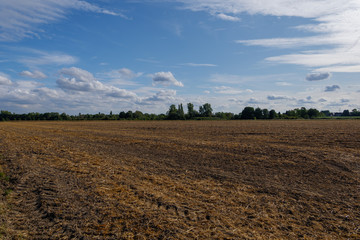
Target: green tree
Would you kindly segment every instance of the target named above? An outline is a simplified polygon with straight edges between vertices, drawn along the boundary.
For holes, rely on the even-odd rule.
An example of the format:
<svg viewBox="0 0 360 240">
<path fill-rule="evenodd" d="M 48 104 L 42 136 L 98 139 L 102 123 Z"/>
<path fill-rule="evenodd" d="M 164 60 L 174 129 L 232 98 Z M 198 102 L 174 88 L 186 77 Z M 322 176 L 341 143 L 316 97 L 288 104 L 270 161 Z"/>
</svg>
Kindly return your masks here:
<svg viewBox="0 0 360 240">
<path fill-rule="evenodd" d="M 210 117 L 212 116 L 212 112 L 213 110 L 211 106 L 211 104 L 207 103 L 205 103 L 205 104 L 199 107 L 199 112 L 202 117 Z"/>
<path fill-rule="evenodd" d="M 167 118 L 170 120 L 174 120 L 178 119 L 178 111 L 175 105 L 173 104 L 169 107 L 169 111 L 167 113 Z"/>
<path fill-rule="evenodd" d="M 119 114 L 119 118 L 121 119 L 125 119 L 126 117 L 126 113 L 123 111 L 122 110 Z"/>
<path fill-rule="evenodd" d="M 328 110 L 324 110 L 320 112 L 323 114 L 323 115 L 328 117 L 331 116 L 331 112 Z"/>
<path fill-rule="evenodd" d="M 350 114 L 349 110 L 344 110 L 342 114 L 342 116 L 350 116 Z"/>
<path fill-rule="evenodd" d="M 70 120 L 70 118 L 66 113 L 62 113 L 60 116 L 60 119 L 63 120 Z"/>
<path fill-rule="evenodd" d="M 254 110 L 254 115 L 256 119 L 263 119 L 263 114 L 262 110 L 258 107 Z"/>
<path fill-rule="evenodd" d="M 360 112 L 356 109 L 353 109 L 351 113 L 351 116 L 360 116 Z"/>
<path fill-rule="evenodd" d="M 262 111 L 263 119 L 269 119 L 269 113 L 268 109 L 263 109 Z"/>
<path fill-rule="evenodd" d="M 184 111 L 183 106 L 181 103 L 179 106 L 178 104 L 178 119 L 183 120 L 185 120 L 185 115 Z"/>
<path fill-rule="evenodd" d="M 278 115 L 274 109 L 272 109 L 271 111 L 270 109 L 269 115 L 269 119 L 274 119 L 278 118 Z"/>
<path fill-rule="evenodd" d="M 245 107 L 242 112 L 241 115 L 241 119 L 254 119 L 255 115 L 255 111 L 253 107 Z"/>
<path fill-rule="evenodd" d="M 188 111 L 187 115 L 188 119 L 192 119 L 196 117 L 197 113 L 194 109 L 194 105 L 192 103 L 188 103 L 187 105 Z"/>
<path fill-rule="evenodd" d="M 307 113 L 308 117 L 312 119 L 313 118 L 321 117 L 320 116 L 321 114 L 320 113 L 317 109 L 311 108 L 307 111 Z"/>
<path fill-rule="evenodd" d="M 143 120 L 144 116 L 142 112 L 140 111 L 135 111 L 133 114 L 133 118 L 139 120 Z"/>
<path fill-rule="evenodd" d="M 133 112 L 129 110 L 130 111 L 126 112 L 125 117 L 127 117 L 125 118 L 129 120 L 133 119 Z"/>
</svg>

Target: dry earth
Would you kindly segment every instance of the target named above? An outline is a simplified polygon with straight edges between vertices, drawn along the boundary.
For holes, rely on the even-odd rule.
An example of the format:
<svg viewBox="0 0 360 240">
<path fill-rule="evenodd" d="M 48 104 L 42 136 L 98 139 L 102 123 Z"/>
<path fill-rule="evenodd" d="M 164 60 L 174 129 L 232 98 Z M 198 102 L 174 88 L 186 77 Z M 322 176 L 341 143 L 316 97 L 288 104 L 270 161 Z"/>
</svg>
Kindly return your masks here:
<svg viewBox="0 0 360 240">
<path fill-rule="evenodd" d="M 323 239 L 360 239 L 360 121 L 319 121 L 178 121 L 144 122 L 137 121 L 97 122 L 16 122 L 0 123 L 0 238 L 7 239 Z"/>
</svg>

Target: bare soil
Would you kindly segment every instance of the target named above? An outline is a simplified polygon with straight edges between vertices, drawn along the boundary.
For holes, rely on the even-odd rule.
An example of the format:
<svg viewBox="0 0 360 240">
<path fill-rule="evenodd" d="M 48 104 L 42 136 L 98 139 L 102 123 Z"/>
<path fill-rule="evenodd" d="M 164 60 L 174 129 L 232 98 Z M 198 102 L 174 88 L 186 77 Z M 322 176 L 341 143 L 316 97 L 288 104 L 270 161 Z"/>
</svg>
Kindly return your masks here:
<svg viewBox="0 0 360 240">
<path fill-rule="evenodd" d="M 50 122 L 9 122 L 0 124 L 0 238 L 7 239 L 360 239 L 360 121 L 319 120 L 315 121 L 155 121 Z"/>
</svg>

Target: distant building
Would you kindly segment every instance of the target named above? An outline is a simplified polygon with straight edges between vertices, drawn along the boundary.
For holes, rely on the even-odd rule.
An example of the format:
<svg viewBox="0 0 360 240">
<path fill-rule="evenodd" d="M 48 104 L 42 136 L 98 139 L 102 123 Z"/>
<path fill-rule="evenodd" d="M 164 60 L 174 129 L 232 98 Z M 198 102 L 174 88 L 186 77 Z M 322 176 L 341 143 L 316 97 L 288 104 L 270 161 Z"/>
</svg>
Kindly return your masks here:
<svg viewBox="0 0 360 240">
<path fill-rule="evenodd" d="M 340 112 L 331 113 L 333 114 L 333 116 L 337 117 L 341 117 L 342 115 L 342 113 Z"/>
</svg>

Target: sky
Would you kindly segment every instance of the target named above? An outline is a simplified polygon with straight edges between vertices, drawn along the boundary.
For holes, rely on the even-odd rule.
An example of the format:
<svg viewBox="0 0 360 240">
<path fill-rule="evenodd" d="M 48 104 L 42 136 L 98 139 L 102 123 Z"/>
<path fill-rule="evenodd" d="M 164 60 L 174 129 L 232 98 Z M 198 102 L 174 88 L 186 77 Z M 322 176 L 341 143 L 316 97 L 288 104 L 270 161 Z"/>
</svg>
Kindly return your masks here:
<svg viewBox="0 0 360 240">
<path fill-rule="evenodd" d="M 18 113 L 41 112 L 65 112 L 69 114 L 104 112 L 103 113 L 137 110 L 148 113 L 166 113 L 171 104 L 192 103 L 197 107 L 209 102 L 214 111 L 240 113 L 245 106 L 265 108 L 283 112 L 291 109 L 303 107 L 336 112 L 345 110 L 360 109 L 360 0 L 354 0 L 205 0 L 41 0 L 0 0 L 0 109 Z"/>
</svg>

